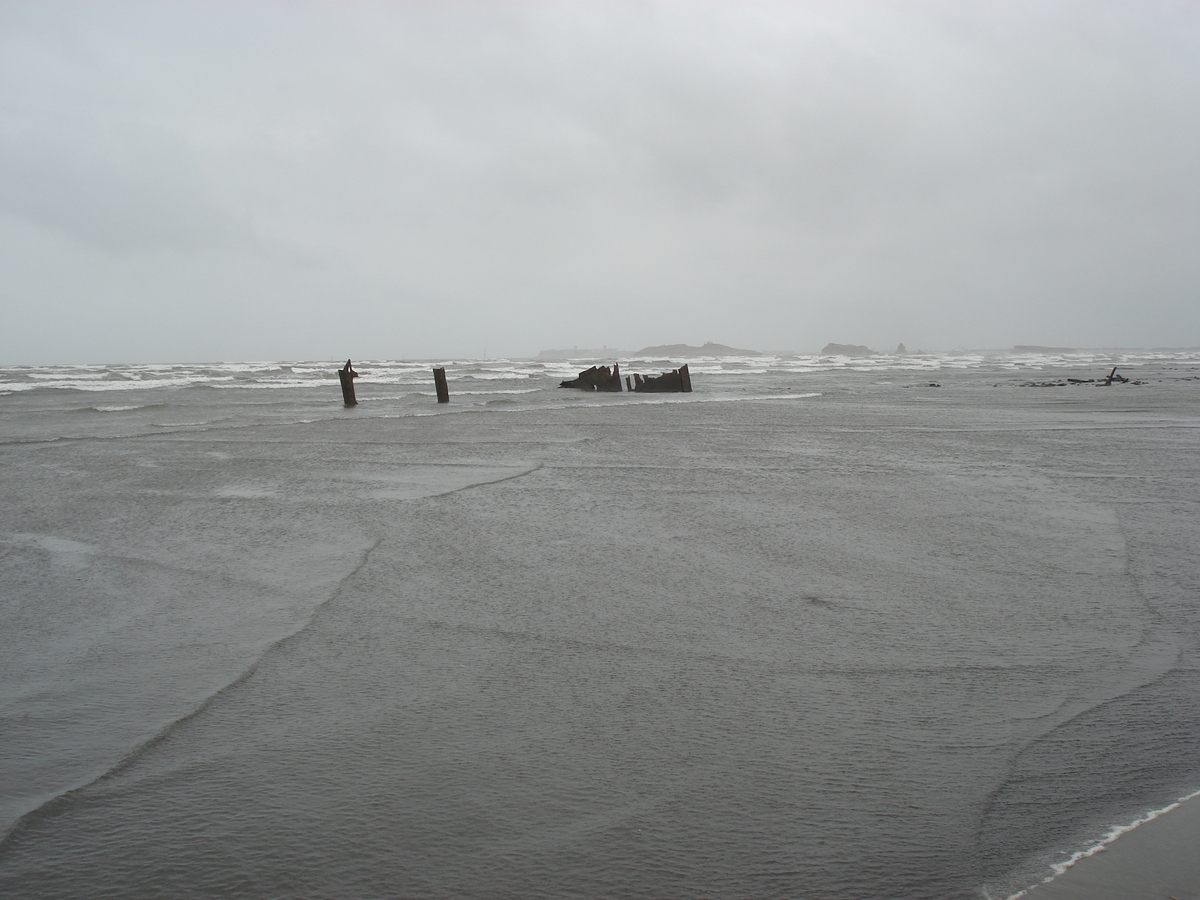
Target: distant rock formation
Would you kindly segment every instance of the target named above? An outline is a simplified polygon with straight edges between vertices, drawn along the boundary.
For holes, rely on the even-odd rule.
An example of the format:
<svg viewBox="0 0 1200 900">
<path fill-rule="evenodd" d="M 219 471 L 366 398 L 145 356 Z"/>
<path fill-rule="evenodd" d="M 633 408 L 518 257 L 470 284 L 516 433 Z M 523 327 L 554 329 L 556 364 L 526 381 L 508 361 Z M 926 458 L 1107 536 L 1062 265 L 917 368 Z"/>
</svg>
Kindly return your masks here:
<svg viewBox="0 0 1200 900">
<path fill-rule="evenodd" d="M 824 355 L 838 355 L 856 357 L 868 356 L 873 355 L 875 351 L 863 345 L 853 345 L 833 343 L 827 343 L 821 352 Z"/>
<path fill-rule="evenodd" d="M 546 361 L 581 360 L 656 357 L 668 358 L 673 357 L 724 357 L 728 356 L 749 357 L 764 356 L 758 351 L 734 348 L 721 344 L 709 342 L 700 347 L 678 344 L 647 347 L 637 351 L 616 350 L 612 348 L 592 349 L 565 349 L 541 350 L 534 359 Z"/>
<path fill-rule="evenodd" d="M 732 348 L 728 346 L 707 341 L 702 347 L 695 347 L 684 344 L 665 345 L 646 347 L 636 352 L 635 356 L 642 357 L 706 357 L 745 356 L 754 357 L 763 355 L 757 351 Z"/>
<path fill-rule="evenodd" d="M 894 355 L 906 355 L 907 351 L 905 346 L 902 341 L 897 347 Z"/>
</svg>

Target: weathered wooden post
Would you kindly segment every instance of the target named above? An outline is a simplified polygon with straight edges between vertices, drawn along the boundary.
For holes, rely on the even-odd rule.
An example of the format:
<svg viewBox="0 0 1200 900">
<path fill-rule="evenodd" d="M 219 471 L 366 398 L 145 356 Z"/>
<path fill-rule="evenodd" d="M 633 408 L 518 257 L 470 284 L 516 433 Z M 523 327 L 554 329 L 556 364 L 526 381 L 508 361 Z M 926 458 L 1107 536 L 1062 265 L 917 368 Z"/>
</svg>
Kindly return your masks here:
<svg viewBox="0 0 1200 900">
<path fill-rule="evenodd" d="M 692 388 L 690 378 L 690 373 L 687 364 L 683 364 L 678 371 L 679 371 L 682 392 L 692 392 Z"/>
<path fill-rule="evenodd" d="M 449 398 L 448 387 L 444 367 L 434 367 L 433 372 L 438 403 L 449 403 Z"/>
<path fill-rule="evenodd" d="M 353 380 L 359 375 L 352 368 L 351 361 L 349 358 L 344 367 L 338 370 L 339 377 L 344 403 L 347 407 L 357 405 Z"/>
</svg>

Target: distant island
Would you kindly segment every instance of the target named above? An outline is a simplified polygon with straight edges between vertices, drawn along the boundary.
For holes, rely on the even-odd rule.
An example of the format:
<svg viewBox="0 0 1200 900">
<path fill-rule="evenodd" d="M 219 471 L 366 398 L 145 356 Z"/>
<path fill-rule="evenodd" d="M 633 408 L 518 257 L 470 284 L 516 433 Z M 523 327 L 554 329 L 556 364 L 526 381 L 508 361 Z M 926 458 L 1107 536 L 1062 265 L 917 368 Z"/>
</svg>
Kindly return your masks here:
<svg viewBox="0 0 1200 900">
<path fill-rule="evenodd" d="M 856 357 L 869 356 L 875 353 L 871 348 L 861 345 L 855 345 L 832 343 L 827 343 L 820 353 L 823 355 L 838 355 Z"/>
<path fill-rule="evenodd" d="M 733 348 L 726 345 L 710 342 L 706 342 L 702 347 L 695 347 L 684 344 L 662 345 L 643 348 L 632 355 L 642 357 L 652 356 L 667 357 L 699 357 L 748 356 L 754 357 L 764 355 L 757 351 Z"/>
<path fill-rule="evenodd" d="M 546 361 L 571 360 L 578 359 L 603 359 L 626 358 L 634 354 L 630 351 L 620 350 L 608 347 L 596 349 L 583 349 L 579 348 L 567 349 L 541 350 L 534 359 Z"/>
<path fill-rule="evenodd" d="M 703 346 L 697 347 L 682 344 L 662 345 L 646 347 L 636 351 L 628 351 L 611 348 L 591 349 L 561 349 L 540 351 L 536 359 L 546 361 L 582 359 L 580 360 L 656 357 L 666 358 L 721 357 L 727 356 L 754 357 L 764 355 L 757 351 L 733 348 L 725 345 L 707 341 Z"/>
</svg>

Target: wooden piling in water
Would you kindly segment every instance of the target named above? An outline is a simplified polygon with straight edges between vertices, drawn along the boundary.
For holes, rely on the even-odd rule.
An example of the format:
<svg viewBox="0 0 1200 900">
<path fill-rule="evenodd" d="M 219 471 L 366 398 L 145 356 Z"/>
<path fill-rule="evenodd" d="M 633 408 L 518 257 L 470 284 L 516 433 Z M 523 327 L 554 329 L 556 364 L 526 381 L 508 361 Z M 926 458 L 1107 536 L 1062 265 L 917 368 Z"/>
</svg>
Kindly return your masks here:
<svg viewBox="0 0 1200 900">
<path fill-rule="evenodd" d="M 357 405 L 353 380 L 358 374 L 352 368 L 351 361 L 349 358 L 344 367 L 338 370 L 339 379 L 343 397 L 344 405 L 348 407 Z"/>
<path fill-rule="evenodd" d="M 692 388 L 690 378 L 690 373 L 687 364 L 683 364 L 678 370 L 680 378 L 682 392 L 692 392 Z"/>
<path fill-rule="evenodd" d="M 449 398 L 448 387 L 444 367 L 433 367 L 433 372 L 438 403 L 449 403 Z"/>
</svg>

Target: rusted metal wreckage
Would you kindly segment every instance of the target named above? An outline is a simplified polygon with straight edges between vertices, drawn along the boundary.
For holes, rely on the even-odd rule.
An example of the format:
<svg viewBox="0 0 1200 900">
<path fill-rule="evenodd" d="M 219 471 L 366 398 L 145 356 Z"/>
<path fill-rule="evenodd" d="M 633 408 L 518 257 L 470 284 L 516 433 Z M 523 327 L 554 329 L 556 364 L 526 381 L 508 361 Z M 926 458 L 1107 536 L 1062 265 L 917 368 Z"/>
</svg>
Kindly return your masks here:
<svg viewBox="0 0 1200 900">
<path fill-rule="evenodd" d="M 691 392 L 692 390 L 688 365 L 684 364 L 679 368 L 657 376 L 642 376 L 638 374 L 634 374 L 632 383 L 626 376 L 626 382 L 631 392 Z"/>
<path fill-rule="evenodd" d="M 635 374 L 624 378 L 625 388 L 630 392 L 692 392 L 688 365 L 684 364 L 679 368 L 657 376 L 646 376 Z M 560 387 L 596 391 L 621 392 L 623 388 L 618 364 L 615 362 L 611 370 L 606 366 L 593 366 L 581 372 L 577 378 L 560 382 Z"/>
<path fill-rule="evenodd" d="M 621 380 L 618 363 L 615 363 L 611 370 L 606 366 L 593 366 L 581 372 L 577 378 L 570 380 L 565 380 L 560 383 L 560 387 L 594 391 L 618 392 L 622 391 Z"/>
</svg>

